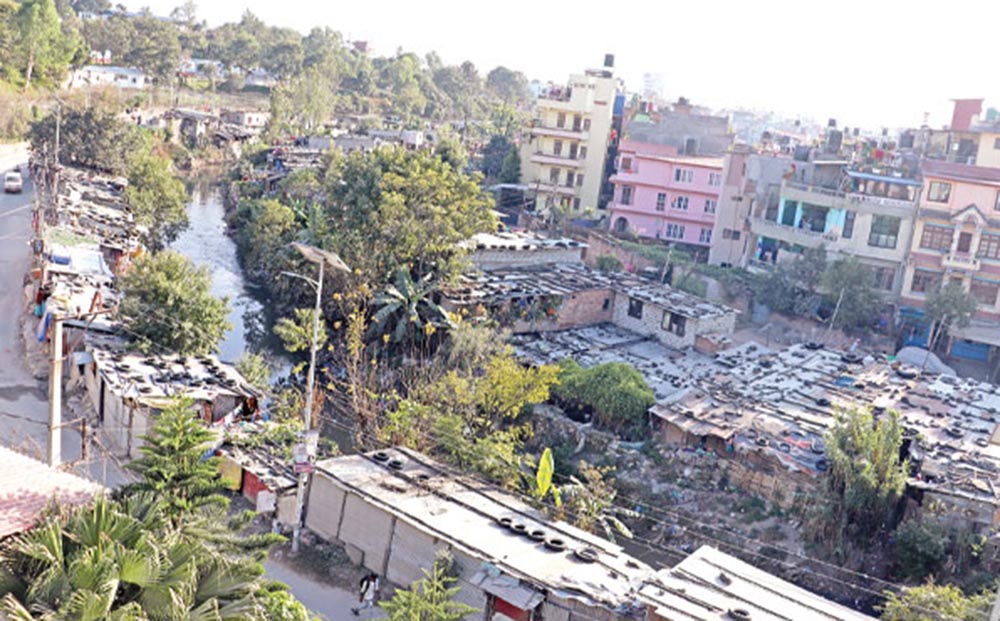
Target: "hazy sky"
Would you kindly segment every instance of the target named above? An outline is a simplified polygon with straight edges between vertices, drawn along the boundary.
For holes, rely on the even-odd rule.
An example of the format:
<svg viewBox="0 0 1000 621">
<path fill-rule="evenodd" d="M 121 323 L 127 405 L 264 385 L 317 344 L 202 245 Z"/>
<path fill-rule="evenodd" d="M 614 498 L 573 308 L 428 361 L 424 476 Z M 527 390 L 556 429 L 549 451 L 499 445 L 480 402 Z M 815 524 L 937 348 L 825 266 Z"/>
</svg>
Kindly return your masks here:
<svg viewBox="0 0 1000 621">
<path fill-rule="evenodd" d="M 410 0 L 200 0 L 198 16 L 213 25 L 238 19 L 247 7 L 266 22 L 307 32 L 314 26 L 326 24 L 351 39 L 368 40 L 377 54 L 391 54 L 398 47 L 421 54 L 435 49 L 447 64 L 471 59 L 483 74 L 498 64 L 523 71 L 530 78 L 564 81 L 569 73 L 600 65 L 606 52 L 616 54 L 616 70 L 630 88 L 639 90 L 644 72 L 662 73 L 666 97 L 684 96 L 702 105 L 767 109 L 819 119 L 836 118 L 841 126 L 892 127 L 919 125 L 927 111 L 933 127 L 950 121 L 950 98 L 981 97 L 1000 108 L 996 24 L 1000 15 L 1000 2 L 960 0 L 840 0 L 833 2 L 768 0 L 595 2 Z M 183 0 L 128 0 L 126 5 L 133 9 L 149 5 L 156 14 L 166 14 Z"/>
</svg>

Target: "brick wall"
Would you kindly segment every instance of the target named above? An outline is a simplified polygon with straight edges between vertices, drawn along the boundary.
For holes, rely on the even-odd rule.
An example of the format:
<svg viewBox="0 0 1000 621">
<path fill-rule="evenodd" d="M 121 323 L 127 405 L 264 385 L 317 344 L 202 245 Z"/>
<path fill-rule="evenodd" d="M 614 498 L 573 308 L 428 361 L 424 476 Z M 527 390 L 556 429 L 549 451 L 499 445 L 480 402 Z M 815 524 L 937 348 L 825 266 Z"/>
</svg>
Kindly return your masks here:
<svg viewBox="0 0 1000 621">
<path fill-rule="evenodd" d="M 619 246 L 614 239 L 605 236 L 591 233 L 587 240 L 588 248 L 583 252 L 584 262 L 589 266 L 594 267 L 599 256 L 606 255 L 615 256 L 623 263 L 626 271 L 639 271 L 647 267 L 656 267 L 652 261 L 627 250 Z"/>
<path fill-rule="evenodd" d="M 515 333 L 555 331 L 588 326 L 611 321 L 614 307 L 615 293 L 609 289 L 595 289 L 564 296 L 563 301 L 554 318 L 548 319 L 539 319 L 532 322 L 526 321 L 517 321 L 511 329 Z M 604 308 L 606 299 L 608 308 Z"/>
</svg>

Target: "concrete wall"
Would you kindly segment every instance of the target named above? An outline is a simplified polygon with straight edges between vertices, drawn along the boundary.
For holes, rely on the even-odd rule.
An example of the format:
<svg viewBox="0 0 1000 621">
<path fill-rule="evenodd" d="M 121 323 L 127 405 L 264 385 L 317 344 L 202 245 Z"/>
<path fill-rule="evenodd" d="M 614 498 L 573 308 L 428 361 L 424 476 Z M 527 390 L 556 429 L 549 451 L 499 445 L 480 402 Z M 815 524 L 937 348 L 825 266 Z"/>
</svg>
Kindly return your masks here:
<svg viewBox="0 0 1000 621">
<path fill-rule="evenodd" d="M 580 263 L 582 254 L 582 247 L 566 248 L 554 247 L 530 250 L 487 249 L 474 251 L 468 257 L 473 264 L 480 269 L 488 271 L 496 268 L 535 266 L 556 263 Z"/>
<path fill-rule="evenodd" d="M 321 472 L 317 472 L 312 478 L 307 501 L 307 510 L 305 516 L 305 526 L 328 541 L 338 540 L 340 524 L 343 518 L 343 510 L 346 494 L 339 486 Z"/>
<path fill-rule="evenodd" d="M 363 554 L 362 563 L 365 567 L 382 575 L 386 575 L 387 566 L 395 521 L 393 516 L 353 494 L 348 494 L 344 505 L 343 516 L 339 531 L 339 540 L 357 547 Z"/>
<path fill-rule="evenodd" d="M 699 319 L 687 317 L 683 338 L 663 327 L 669 324 L 669 311 L 650 303 L 643 302 L 642 318 L 635 318 L 628 315 L 630 300 L 628 295 L 621 293 L 616 296 L 614 304 L 613 323 L 621 327 L 656 339 L 668 347 L 681 348 L 693 346 L 698 335 L 711 333 L 732 334 L 735 329 L 736 315 L 734 314 Z"/>
</svg>

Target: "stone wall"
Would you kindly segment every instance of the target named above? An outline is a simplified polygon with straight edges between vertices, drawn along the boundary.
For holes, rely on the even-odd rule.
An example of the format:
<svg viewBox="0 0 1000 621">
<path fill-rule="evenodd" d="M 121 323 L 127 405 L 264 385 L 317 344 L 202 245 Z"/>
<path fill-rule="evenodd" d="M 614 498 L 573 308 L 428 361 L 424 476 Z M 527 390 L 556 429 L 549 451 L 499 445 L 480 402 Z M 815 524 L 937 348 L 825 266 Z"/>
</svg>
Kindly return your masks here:
<svg viewBox="0 0 1000 621">
<path fill-rule="evenodd" d="M 604 255 L 614 256 L 621 261 L 626 271 L 640 271 L 648 267 L 655 267 L 654 262 L 635 253 L 622 248 L 613 237 L 603 234 L 591 233 L 587 239 L 588 248 L 584 250 L 583 257 L 585 263 L 591 267 L 595 267 L 597 258 Z"/>
</svg>

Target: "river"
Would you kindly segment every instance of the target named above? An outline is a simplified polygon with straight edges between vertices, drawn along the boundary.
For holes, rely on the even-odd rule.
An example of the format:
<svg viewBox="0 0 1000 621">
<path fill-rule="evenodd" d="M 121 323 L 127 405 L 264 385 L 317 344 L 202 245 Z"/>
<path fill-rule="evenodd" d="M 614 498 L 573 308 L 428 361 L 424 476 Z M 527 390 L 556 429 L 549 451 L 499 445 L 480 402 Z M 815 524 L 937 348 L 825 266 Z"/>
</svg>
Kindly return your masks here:
<svg viewBox="0 0 1000 621">
<path fill-rule="evenodd" d="M 264 308 L 260 301 L 253 297 L 239 266 L 235 243 L 226 235 L 225 212 L 221 197 L 216 187 L 209 183 L 197 183 L 192 192 L 192 198 L 187 208 L 189 225 L 171 245 L 172 249 L 185 255 L 197 265 L 207 267 L 212 274 L 212 294 L 228 298 L 230 309 L 228 320 L 232 326 L 225 334 L 219 346 L 219 358 L 225 362 L 234 363 L 248 350 L 257 351 L 270 345 L 264 329 Z"/>
</svg>

